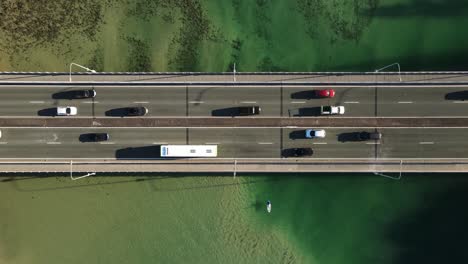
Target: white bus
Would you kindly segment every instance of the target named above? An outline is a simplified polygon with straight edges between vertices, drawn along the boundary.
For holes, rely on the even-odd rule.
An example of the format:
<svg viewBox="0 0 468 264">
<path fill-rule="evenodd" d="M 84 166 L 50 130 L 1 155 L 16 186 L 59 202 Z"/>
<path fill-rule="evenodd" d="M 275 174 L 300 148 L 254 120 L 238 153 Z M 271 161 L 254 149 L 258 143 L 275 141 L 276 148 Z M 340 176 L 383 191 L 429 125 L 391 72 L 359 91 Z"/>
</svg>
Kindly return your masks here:
<svg viewBox="0 0 468 264">
<path fill-rule="evenodd" d="M 160 157 L 217 157 L 217 145 L 161 145 L 160 152 Z"/>
</svg>

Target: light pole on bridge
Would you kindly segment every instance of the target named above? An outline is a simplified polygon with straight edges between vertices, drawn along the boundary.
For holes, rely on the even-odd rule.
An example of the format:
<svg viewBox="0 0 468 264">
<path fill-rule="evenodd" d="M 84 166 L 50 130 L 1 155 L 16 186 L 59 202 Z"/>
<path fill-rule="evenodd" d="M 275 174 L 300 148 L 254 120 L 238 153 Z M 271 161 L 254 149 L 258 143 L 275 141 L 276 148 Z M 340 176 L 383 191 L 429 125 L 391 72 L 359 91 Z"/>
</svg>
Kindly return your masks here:
<svg viewBox="0 0 468 264">
<path fill-rule="evenodd" d="M 386 66 L 379 69 L 376 69 L 375 72 L 380 72 L 380 71 L 393 66 L 396 65 L 398 67 L 398 71 L 399 77 L 400 82 L 402 82 L 401 74 L 400 70 L 400 66 L 399 63 L 396 62 L 396 63 L 391 64 Z"/>
<path fill-rule="evenodd" d="M 72 77 L 71 72 L 73 64 L 74 65 L 83 69 L 87 71 L 92 73 L 96 73 L 96 71 L 92 69 L 86 67 L 72 62 L 71 64 L 70 62 L 69 71 L 69 82 L 72 82 Z"/>
</svg>

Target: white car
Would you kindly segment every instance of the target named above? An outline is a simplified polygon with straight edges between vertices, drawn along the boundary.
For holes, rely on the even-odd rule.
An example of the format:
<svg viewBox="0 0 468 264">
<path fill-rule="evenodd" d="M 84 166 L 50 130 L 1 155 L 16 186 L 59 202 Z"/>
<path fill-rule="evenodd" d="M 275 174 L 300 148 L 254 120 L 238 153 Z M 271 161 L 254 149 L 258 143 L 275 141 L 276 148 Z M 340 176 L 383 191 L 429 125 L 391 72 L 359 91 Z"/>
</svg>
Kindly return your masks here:
<svg viewBox="0 0 468 264">
<path fill-rule="evenodd" d="M 342 115 L 345 113 L 345 109 L 344 106 L 321 106 L 321 115 Z"/>
<path fill-rule="evenodd" d="M 73 116 L 77 114 L 77 108 L 72 106 L 68 106 L 64 107 L 57 107 L 57 115 L 60 116 Z"/>
<path fill-rule="evenodd" d="M 321 129 L 309 129 L 305 130 L 305 137 L 308 138 L 325 138 L 326 134 L 325 130 Z"/>
</svg>

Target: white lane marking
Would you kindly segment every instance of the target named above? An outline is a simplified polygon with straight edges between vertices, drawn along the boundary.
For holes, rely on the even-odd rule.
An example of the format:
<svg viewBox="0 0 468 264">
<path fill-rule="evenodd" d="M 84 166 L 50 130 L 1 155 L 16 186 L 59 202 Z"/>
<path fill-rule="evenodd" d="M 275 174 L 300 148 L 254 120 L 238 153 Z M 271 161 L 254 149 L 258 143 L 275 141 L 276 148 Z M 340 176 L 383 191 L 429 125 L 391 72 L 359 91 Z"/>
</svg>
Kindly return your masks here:
<svg viewBox="0 0 468 264">
<path fill-rule="evenodd" d="M 468 101 L 453 101 L 453 103 L 468 103 Z"/>
<path fill-rule="evenodd" d="M 284 128 L 298 128 L 298 126 L 287 126 Z"/>
<path fill-rule="evenodd" d="M 41 104 L 46 102 L 43 101 L 29 101 L 29 103 L 36 104 Z"/>
<path fill-rule="evenodd" d="M 164 145 L 169 143 L 166 142 L 154 142 L 151 144 L 156 145 Z"/>
<path fill-rule="evenodd" d="M 306 101 L 291 101 L 292 104 L 302 104 L 306 103 Z"/>
<path fill-rule="evenodd" d="M 61 142 L 48 142 L 45 144 L 61 144 Z"/>
<path fill-rule="evenodd" d="M 139 104 L 147 104 L 150 102 L 144 101 L 136 101 L 132 103 Z"/>
<path fill-rule="evenodd" d="M 189 103 L 194 104 L 202 104 L 205 102 L 203 101 L 189 101 Z"/>
<path fill-rule="evenodd" d="M 115 142 L 99 142 L 99 144 L 105 144 L 103 145 L 110 144 L 115 144 Z"/>
<path fill-rule="evenodd" d="M 239 103 L 248 104 L 255 104 L 258 102 L 254 101 L 242 101 Z"/>
<path fill-rule="evenodd" d="M 274 143 L 272 142 L 258 142 L 258 144 L 265 145 L 271 145 Z"/>
<path fill-rule="evenodd" d="M 379 142 L 366 142 L 366 144 L 373 145 L 378 145 L 381 143 Z"/>
<path fill-rule="evenodd" d="M 397 103 L 402 104 L 410 104 L 414 102 L 410 101 L 400 101 Z"/>
<path fill-rule="evenodd" d="M 315 142 L 312 144 L 317 145 L 321 145 L 319 144 L 324 145 L 328 143 L 326 142 Z"/>
<path fill-rule="evenodd" d="M 347 104 L 359 104 L 359 102 L 357 101 L 347 101 L 343 103 Z"/>
<path fill-rule="evenodd" d="M 419 144 L 434 144 L 434 142 L 419 142 Z"/>
<path fill-rule="evenodd" d="M 221 143 L 217 142 L 207 142 L 204 144 L 209 145 L 217 145 Z"/>
<path fill-rule="evenodd" d="M 97 101 L 84 101 L 81 103 L 88 103 L 86 104 L 96 103 L 100 103 Z"/>
<path fill-rule="evenodd" d="M 0 144 L 8 144 L 8 142 L 0 142 Z"/>
</svg>

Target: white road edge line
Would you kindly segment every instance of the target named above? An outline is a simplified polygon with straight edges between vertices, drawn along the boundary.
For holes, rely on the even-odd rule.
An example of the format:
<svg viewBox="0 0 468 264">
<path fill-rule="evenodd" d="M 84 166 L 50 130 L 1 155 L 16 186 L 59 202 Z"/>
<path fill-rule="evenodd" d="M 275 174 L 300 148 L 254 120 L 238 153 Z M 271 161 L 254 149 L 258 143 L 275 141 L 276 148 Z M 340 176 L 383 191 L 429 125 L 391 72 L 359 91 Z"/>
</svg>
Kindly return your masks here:
<svg viewBox="0 0 468 264">
<path fill-rule="evenodd" d="M 292 104 L 302 104 L 306 103 L 306 101 L 291 101 Z"/>
<path fill-rule="evenodd" d="M 203 101 L 189 101 L 189 103 L 194 104 L 202 104 L 205 102 Z"/>
<path fill-rule="evenodd" d="M 169 143 L 166 142 L 154 142 L 151 144 L 156 145 L 164 145 Z"/>
<path fill-rule="evenodd" d="M 0 142 L 0 144 L 8 144 L 8 142 Z"/>
<path fill-rule="evenodd" d="M 46 102 L 43 101 L 29 101 L 29 103 L 36 104 L 41 104 Z"/>
<path fill-rule="evenodd" d="M 411 104 L 414 102 L 410 101 L 400 101 L 397 103 L 402 104 Z"/>
<path fill-rule="evenodd" d="M 434 144 L 434 142 L 419 142 L 419 144 Z"/>
<path fill-rule="evenodd" d="M 453 103 L 468 103 L 468 101 L 453 101 Z"/>
<path fill-rule="evenodd" d="M 378 145 L 381 143 L 379 142 L 366 142 L 366 144 L 371 145 Z"/>
<path fill-rule="evenodd" d="M 99 142 L 99 144 L 105 144 L 103 145 L 110 144 L 108 145 L 112 144 L 115 144 L 115 142 Z"/>
<path fill-rule="evenodd" d="M 359 104 L 359 102 L 357 101 L 347 101 L 343 103 L 347 104 Z"/>
<path fill-rule="evenodd" d="M 271 145 L 274 143 L 272 142 L 258 142 L 258 144 L 265 145 Z"/>
<path fill-rule="evenodd" d="M 147 104 L 150 102 L 144 101 L 136 101 L 132 103 L 139 104 Z"/>
<path fill-rule="evenodd" d="M 207 142 L 204 144 L 209 145 L 218 145 L 221 143 L 217 142 Z"/>
<path fill-rule="evenodd" d="M 100 103 L 97 101 L 85 101 L 81 103 L 89 104 L 96 103 Z"/>
<path fill-rule="evenodd" d="M 61 142 L 48 142 L 45 144 L 61 144 Z"/>
<path fill-rule="evenodd" d="M 324 145 L 328 143 L 326 142 L 315 142 L 312 144 L 317 145 Z"/>
<path fill-rule="evenodd" d="M 258 102 L 254 101 L 242 101 L 239 103 L 248 104 L 255 104 Z"/>
</svg>

